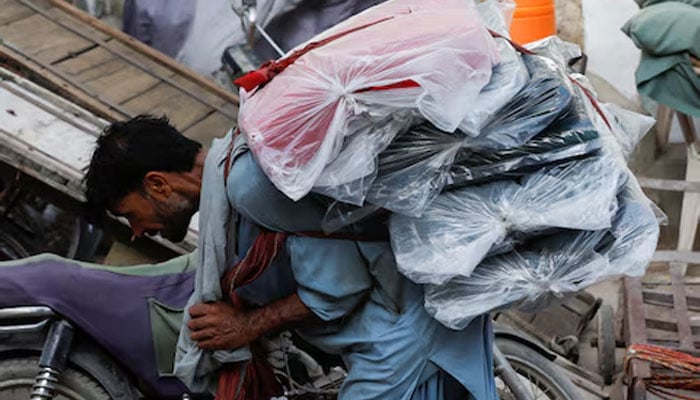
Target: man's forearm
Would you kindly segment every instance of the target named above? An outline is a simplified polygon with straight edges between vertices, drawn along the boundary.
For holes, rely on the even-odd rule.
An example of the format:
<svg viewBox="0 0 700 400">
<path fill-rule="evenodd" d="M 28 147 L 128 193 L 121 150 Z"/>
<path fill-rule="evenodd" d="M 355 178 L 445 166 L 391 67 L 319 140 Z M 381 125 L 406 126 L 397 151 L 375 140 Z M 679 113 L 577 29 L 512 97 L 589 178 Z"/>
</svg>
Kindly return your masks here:
<svg viewBox="0 0 700 400">
<path fill-rule="evenodd" d="M 196 341 L 200 348 L 209 350 L 228 349 L 234 349 L 245 345 L 270 332 L 295 322 L 310 319 L 313 315 L 310 309 L 304 305 L 296 293 L 275 302 L 254 310 L 245 310 L 237 309 L 227 302 L 201 303 L 190 308 L 191 319 L 188 324 L 192 340 Z"/>
<path fill-rule="evenodd" d="M 269 332 L 277 330 L 291 323 L 302 321 L 313 317 L 312 311 L 304 304 L 296 293 L 270 304 L 254 310 L 250 311 L 248 316 L 249 320 L 249 328 L 259 337 Z"/>
</svg>

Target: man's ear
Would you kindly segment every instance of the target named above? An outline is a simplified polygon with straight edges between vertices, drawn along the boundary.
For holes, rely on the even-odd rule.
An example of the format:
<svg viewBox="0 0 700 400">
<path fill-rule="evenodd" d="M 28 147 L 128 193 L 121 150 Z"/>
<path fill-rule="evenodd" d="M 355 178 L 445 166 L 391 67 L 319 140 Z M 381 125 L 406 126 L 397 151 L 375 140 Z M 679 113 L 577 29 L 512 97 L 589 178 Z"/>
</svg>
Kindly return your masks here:
<svg viewBox="0 0 700 400">
<path fill-rule="evenodd" d="M 169 197 L 173 189 L 166 175 L 160 172 L 156 171 L 151 171 L 145 174 L 143 183 L 146 193 L 151 197 L 157 199 L 163 199 Z"/>
</svg>

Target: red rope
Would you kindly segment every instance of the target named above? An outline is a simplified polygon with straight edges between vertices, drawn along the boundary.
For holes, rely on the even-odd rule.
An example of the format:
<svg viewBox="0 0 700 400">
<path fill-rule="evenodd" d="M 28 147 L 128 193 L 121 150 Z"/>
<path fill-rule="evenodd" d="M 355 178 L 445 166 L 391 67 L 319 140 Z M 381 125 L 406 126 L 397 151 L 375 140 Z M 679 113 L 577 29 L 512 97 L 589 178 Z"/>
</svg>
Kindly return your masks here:
<svg viewBox="0 0 700 400">
<path fill-rule="evenodd" d="M 248 92 L 272 80 L 273 78 L 295 62 L 301 57 L 313 49 L 318 48 L 354 32 L 361 30 L 394 18 L 392 17 L 386 17 L 376 21 L 352 28 L 338 33 L 321 40 L 309 43 L 304 47 L 295 51 L 287 57 L 277 60 L 272 60 L 265 63 L 257 70 L 248 73 L 235 80 L 234 84 L 242 87 Z M 362 89 L 357 92 L 415 87 L 420 85 L 411 79 L 393 84 Z"/>
<path fill-rule="evenodd" d="M 611 125 L 609 121 L 603 111 L 598 102 L 589 90 L 579 83 L 579 82 L 567 75 L 568 78 L 576 85 L 580 88 L 592 104 L 595 109 L 601 117 L 609 129 L 612 129 Z M 502 39 L 508 42 L 514 49 L 523 54 L 530 55 L 538 55 L 534 52 L 517 43 L 506 37 L 492 30 L 488 29 L 488 30 L 492 37 Z"/>
<path fill-rule="evenodd" d="M 633 359 L 645 361 L 668 370 L 676 372 L 676 374 L 653 373 L 651 377 L 644 379 L 649 391 L 666 400 L 678 399 L 687 400 L 699 400 L 700 398 L 671 392 L 666 389 L 693 391 L 700 391 L 700 358 L 683 352 L 664 347 L 647 344 L 635 344 L 629 347 L 627 356 L 625 358 L 625 369 Z"/>
</svg>

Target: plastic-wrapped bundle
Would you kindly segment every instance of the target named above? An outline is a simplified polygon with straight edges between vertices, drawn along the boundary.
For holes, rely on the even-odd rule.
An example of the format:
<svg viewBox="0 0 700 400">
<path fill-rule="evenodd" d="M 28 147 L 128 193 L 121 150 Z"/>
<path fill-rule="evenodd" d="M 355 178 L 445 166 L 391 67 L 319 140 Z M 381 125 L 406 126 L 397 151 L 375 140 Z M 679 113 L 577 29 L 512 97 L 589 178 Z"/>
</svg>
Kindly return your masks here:
<svg viewBox="0 0 700 400">
<path fill-rule="evenodd" d="M 529 50 L 541 56 L 554 61 L 557 64 L 565 71 L 570 60 L 580 57 L 582 53 L 580 47 L 573 43 L 567 42 L 556 36 L 551 36 L 528 44 L 526 46 Z"/>
<path fill-rule="evenodd" d="M 469 105 L 471 109 L 466 118 L 462 120 L 459 126 L 459 131 L 472 137 L 479 136 L 485 123 L 518 94 L 528 82 L 529 78 L 528 70 L 519 54 L 504 39 L 498 39 L 497 43 L 500 55 L 500 63 L 495 67 L 490 81 L 487 86 L 483 88 L 474 102 Z"/>
<path fill-rule="evenodd" d="M 394 214 L 390 220 L 391 240 L 399 271 L 415 282 L 422 283 L 441 284 L 456 276 L 468 277 L 477 266 L 494 247 L 500 245 L 515 232 L 522 233 L 535 233 L 552 227 L 582 230 L 598 230 L 610 227 L 616 204 L 615 200 L 621 172 L 614 161 L 606 157 L 593 157 L 586 159 L 544 168 L 523 178 L 521 182 L 509 180 L 490 183 L 442 193 L 430 204 L 421 217 L 415 218 Z"/>
<path fill-rule="evenodd" d="M 371 187 L 367 196 L 367 201 L 372 204 L 381 206 L 391 211 L 411 216 L 419 216 L 442 190 L 446 183 L 446 171 L 452 163 L 456 154 L 464 144 L 464 137 L 439 130 L 427 122 L 410 128 L 406 133 L 398 137 L 379 157 L 378 174 Z"/>
<path fill-rule="evenodd" d="M 601 103 L 601 107 L 612 127 L 611 131 L 620 149 L 622 155 L 625 159 L 629 158 L 639 142 L 655 123 L 655 119 L 651 117 L 627 110 L 613 103 Z"/>
<path fill-rule="evenodd" d="M 377 154 L 386 149 L 393 139 L 408 129 L 415 119 L 409 112 L 396 112 L 379 119 L 354 121 L 358 126 L 351 129 L 356 133 L 345 141 L 343 148 L 338 157 L 325 167 L 321 175 L 316 182 L 313 191 L 330 197 L 339 201 L 360 206 L 364 203 L 367 194 L 377 174 L 377 160 L 366 160 L 366 154 Z"/>
<path fill-rule="evenodd" d="M 309 192 L 327 165 L 337 158 L 345 140 L 355 134 L 351 128 L 366 125 L 357 120 L 374 120 L 374 113 L 378 111 L 384 116 L 399 110 L 413 110 L 443 130 L 454 131 L 470 110 L 462 105 L 471 103 L 490 79 L 493 65 L 498 62 L 498 53 L 493 39 L 483 25 L 473 2 L 459 0 L 390 0 L 355 16 L 312 39 L 306 52 L 254 93 L 240 108 L 239 125 L 262 168 L 275 185 L 291 199 L 299 199 Z M 357 153 L 357 162 L 372 163 L 377 158 L 370 145 L 367 151 Z M 280 65 L 286 64 L 284 58 L 270 68 L 257 72 L 258 76 L 274 75 Z"/>
<path fill-rule="evenodd" d="M 541 133 L 523 145 L 514 148 L 495 151 L 465 147 L 461 148 L 456 155 L 453 163 L 448 172 L 447 185 L 458 187 L 504 176 L 515 176 L 526 172 L 534 168 L 583 156 L 595 152 L 601 148 L 602 142 L 598 133 L 589 118 L 585 108 L 580 99 L 574 97 L 566 113 Z"/>
<path fill-rule="evenodd" d="M 572 98 L 570 83 L 557 64 L 549 59 L 534 55 L 525 55 L 523 59 L 530 75 L 530 79 L 524 88 L 514 96 L 510 102 L 496 112 L 485 124 L 476 138 L 469 140 L 469 147 L 475 148 L 498 149 L 504 149 L 516 147 L 523 144 L 541 132 L 566 110 Z"/>
<path fill-rule="evenodd" d="M 470 277 L 459 277 L 441 285 L 428 285 L 425 292 L 426 310 L 444 325 L 454 329 L 462 329 L 476 316 L 505 307 L 517 307 L 525 311 L 534 311 L 548 305 L 551 299 L 579 291 L 601 280 L 620 275 L 642 276 L 655 249 L 659 231 L 657 221 L 647 199 L 627 185 L 619 200 L 620 205 L 611 229 L 596 231 L 569 232 L 544 239 L 535 240 L 519 251 L 488 258 L 478 266 Z"/>
<path fill-rule="evenodd" d="M 463 133 L 470 136 L 478 136 L 483 125 L 497 111 L 513 98 L 525 85 L 530 78 L 526 67 L 520 56 L 505 39 L 496 39 L 501 61 L 493 70 L 493 74 L 487 86 L 483 88 L 475 101 L 470 104 L 470 111 L 459 125 L 459 130 Z M 509 37 L 509 29 L 515 7 L 515 3 L 511 0 L 488 0 L 484 1 L 476 1 L 477 8 L 487 28 L 505 37 Z"/>
</svg>

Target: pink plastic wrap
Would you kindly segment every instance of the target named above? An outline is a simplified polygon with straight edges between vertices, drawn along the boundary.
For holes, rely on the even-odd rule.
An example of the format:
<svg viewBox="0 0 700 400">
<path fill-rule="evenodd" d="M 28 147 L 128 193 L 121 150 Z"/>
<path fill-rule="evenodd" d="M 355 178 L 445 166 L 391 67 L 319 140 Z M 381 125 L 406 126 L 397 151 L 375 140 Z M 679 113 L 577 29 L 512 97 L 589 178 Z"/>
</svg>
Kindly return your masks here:
<svg viewBox="0 0 700 400">
<path fill-rule="evenodd" d="M 462 0 L 390 0 L 366 11 L 328 30 L 297 49 L 313 47 L 255 91 L 240 108 L 239 125 L 262 168 L 274 184 L 289 197 L 296 200 L 309 192 L 326 168 L 342 151 L 345 139 L 356 133 L 354 127 L 364 126 L 395 112 L 413 111 L 444 131 L 453 132 L 469 111 L 464 105 L 472 102 L 490 79 L 492 68 L 498 61 L 498 51 L 492 38 L 482 23 L 473 2 Z M 353 165 L 374 163 L 376 156 L 383 148 L 370 141 L 366 142 L 367 151 L 358 151 L 357 146 L 363 147 L 363 140 L 358 140 L 353 145 Z M 386 134 L 392 136 L 405 126 L 397 122 L 394 133 L 390 128 Z M 317 46 L 312 44 L 332 37 L 330 41 Z M 342 176 L 333 185 L 344 184 Z M 358 178 L 351 174 L 346 181 Z"/>
</svg>

